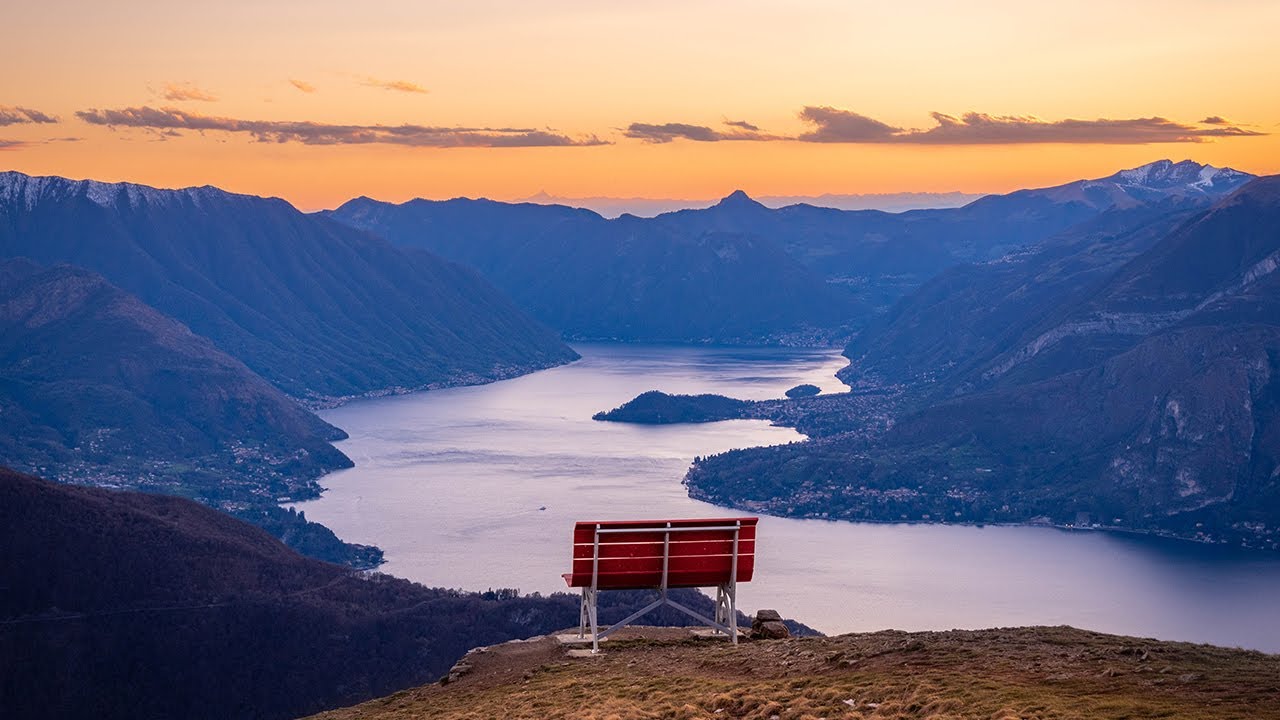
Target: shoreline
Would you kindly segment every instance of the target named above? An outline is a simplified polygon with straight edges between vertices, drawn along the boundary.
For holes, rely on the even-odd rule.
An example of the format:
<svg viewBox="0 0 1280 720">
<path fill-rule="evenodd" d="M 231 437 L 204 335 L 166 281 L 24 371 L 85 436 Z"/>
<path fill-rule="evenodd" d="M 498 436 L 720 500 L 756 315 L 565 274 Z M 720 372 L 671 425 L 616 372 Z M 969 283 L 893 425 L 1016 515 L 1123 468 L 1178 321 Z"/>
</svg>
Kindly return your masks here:
<svg viewBox="0 0 1280 720">
<path fill-rule="evenodd" d="M 978 529 L 989 527 L 1051 529 L 1071 533 L 1097 533 L 1176 542 L 1201 547 L 1255 553 L 1273 557 L 1280 553 L 1280 548 L 1274 549 L 1201 538 L 1191 537 L 1157 529 L 1141 529 L 1119 526 L 1095 524 L 1087 526 L 1054 523 L 1049 521 L 1003 522 L 941 521 L 902 519 L 852 519 L 825 517 L 810 514 L 798 515 L 777 514 L 761 508 L 722 503 L 709 497 L 701 497 L 690 494 L 690 498 L 729 510 L 757 513 L 772 518 L 791 520 L 812 520 L 855 525 L 892 525 L 970 527 Z"/>
</svg>

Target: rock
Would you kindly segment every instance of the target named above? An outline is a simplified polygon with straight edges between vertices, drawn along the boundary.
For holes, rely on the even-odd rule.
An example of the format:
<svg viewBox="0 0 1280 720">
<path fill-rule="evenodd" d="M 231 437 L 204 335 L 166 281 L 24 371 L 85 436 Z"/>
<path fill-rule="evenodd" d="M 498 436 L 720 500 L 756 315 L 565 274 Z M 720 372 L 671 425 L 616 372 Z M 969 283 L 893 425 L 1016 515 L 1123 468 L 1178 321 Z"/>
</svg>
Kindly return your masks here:
<svg viewBox="0 0 1280 720">
<path fill-rule="evenodd" d="M 447 684 L 455 682 L 472 670 L 473 666 L 465 661 L 465 658 L 456 663 L 450 670 L 448 674 L 440 679 L 440 684 Z M 473 654 L 469 652 L 468 655 Z"/>
<path fill-rule="evenodd" d="M 758 621 L 753 624 L 751 635 L 752 639 L 783 639 L 791 637 L 790 633 L 785 624 L 779 621 L 770 621 L 760 622 Z"/>
<path fill-rule="evenodd" d="M 779 612 L 771 609 L 763 609 L 758 611 L 752 623 L 751 638 L 756 639 L 779 639 L 791 637 L 789 630 L 783 623 Z"/>
</svg>

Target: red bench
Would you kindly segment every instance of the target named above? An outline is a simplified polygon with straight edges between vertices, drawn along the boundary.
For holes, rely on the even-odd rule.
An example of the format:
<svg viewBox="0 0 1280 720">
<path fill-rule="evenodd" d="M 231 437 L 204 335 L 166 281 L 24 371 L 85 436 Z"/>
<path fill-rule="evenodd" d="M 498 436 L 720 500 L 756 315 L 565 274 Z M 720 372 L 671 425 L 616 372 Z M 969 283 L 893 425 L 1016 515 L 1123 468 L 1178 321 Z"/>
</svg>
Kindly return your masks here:
<svg viewBox="0 0 1280 720">
<path fill-rule="evenodd" d="M 737 644 L 736 584 L 750 580 L 753 574 L 757 517 L 739 518 L 578 522 L 574 527 L 572 572 L 563 575 L 568 586 L 582 589 L 579 637 L 584 638 L 589 625 L 594 651 L 598 652 L 599 640 L 665 603 L 726 635 Z M 655 589 L 661 594 L 657 600 L 601 632 L 597 622 L 597 594 L 606 589 Z M 717 588 L 716 619 L 710 619 L 669 598 L 667 591 L 672 588 L 713 587 Z"/>
</svg>

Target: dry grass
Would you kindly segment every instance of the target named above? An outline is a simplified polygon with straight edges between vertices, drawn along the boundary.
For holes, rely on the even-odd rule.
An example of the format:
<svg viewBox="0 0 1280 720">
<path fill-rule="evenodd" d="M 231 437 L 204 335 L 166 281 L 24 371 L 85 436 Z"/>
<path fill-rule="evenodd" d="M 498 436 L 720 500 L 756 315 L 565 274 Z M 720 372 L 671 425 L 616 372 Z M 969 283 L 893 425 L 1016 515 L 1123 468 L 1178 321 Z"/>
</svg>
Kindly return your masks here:
<svg viewBox="0 0 1280 720">
<path fill-rule="evenodd" d="M 689 640 L 672 631 L 639 631 L 644 637 L 611 642 L 604 656 L 568 661 L 552 640 L 502 646 L 472 656 L 473 672 L 448 685 L 427 686 L 320 716 L 328 720 L 421 718 L 507 720 L 558 718 L 592 720 L 748 718 L 762 720 L 977 718 L 988 720 L 1043 718 L 1242 718 L 1280 718 L 1280 656 L 1222 648 L 1103 635 L 1067 628 L 1025 628 L 1021 629 L 927 633 L 886 632 L 825 638 L 751 643 L 734 648 L 721 643 Z"/>
</svg>

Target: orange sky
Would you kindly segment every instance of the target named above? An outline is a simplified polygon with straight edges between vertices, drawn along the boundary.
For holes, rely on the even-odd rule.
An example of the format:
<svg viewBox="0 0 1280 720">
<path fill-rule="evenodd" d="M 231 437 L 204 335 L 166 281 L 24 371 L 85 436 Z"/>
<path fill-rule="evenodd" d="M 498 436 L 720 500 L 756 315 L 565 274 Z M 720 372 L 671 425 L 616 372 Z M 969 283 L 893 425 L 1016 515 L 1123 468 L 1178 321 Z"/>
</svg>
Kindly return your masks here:
<svg viewBox="0 0 1280 720">
<path fill-rule="evenodd" d="M 1228 165 L 1260 174 L 1280 172 L 1280 46 L 1271 35 L 1280 24 L 1280 4 L 1272 0 L 1019 3 L 894 2 L 509 2 L 228 2 L 200 5 L 146 0 L 97 3 L 45 0 L 7 6 L 0 36 L 7 58 L 0 103 L 0 169 L 171 186 L 213 184 L 235 191 L 282 196 L 307 209 L 330 207 L 361 193 L 388 200 L 466 195 L 513 199 L 544 190 L 558 196 L 719 197 L 738 187 L 756 195 L 930 191 L 990 192 L 1097 176 L 1164 157 Z M 458 128 L 508 128 L 533 134 L 499 134 L 502 143 L 603 140 L 601 145 L 534 147 L 440 147 L 405 144 L 380 128 L 411 125 L 415 144 L 490 142 Z M 998 118 L 988 132 L 965 126 L 957 136 L 926 135 L 934 111 L 957 117 L 973 111 Z M 747 133 L 753 140 L 638 139 L 633 124 L 660 126 L 681 123 L 717 137 Z M 805 107 L 831 107 L 840 113 L 820 143 L 796 139 L 825 127 L 799 117 Z M 1093 121 L 1136 121 L 1158 117 L 1173 123 L 1154 136 Z M 28 122 L 18 108 L 55 116 L 57 123 Z M 723 124 L 743 120 L 758 131 Z"/>
</svg>

